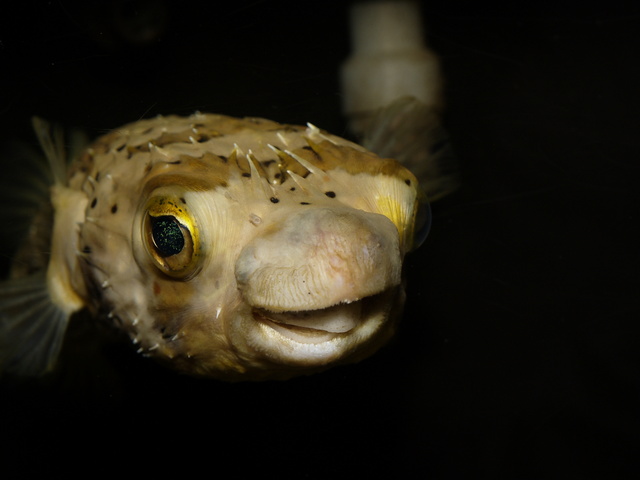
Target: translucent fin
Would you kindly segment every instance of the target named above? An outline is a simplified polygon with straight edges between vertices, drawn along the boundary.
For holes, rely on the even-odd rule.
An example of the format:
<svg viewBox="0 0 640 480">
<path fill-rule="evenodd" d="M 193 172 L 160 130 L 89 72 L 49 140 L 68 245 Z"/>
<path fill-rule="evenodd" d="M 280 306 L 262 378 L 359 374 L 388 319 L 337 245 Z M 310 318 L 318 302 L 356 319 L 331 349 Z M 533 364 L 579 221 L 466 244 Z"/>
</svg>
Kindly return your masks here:
<svg viewBox="0 0 640 480">
<path fill-rule="evenodd" d="M 52 369 L 59 354 L 69 319 L 68 315 L 52 303 L 47 288 L 46 277 L 43 273 L 0 283 L 0 374 L 7 373 L 28 376 L 40 375 Z"/>
<path fill-rule="evenodd" d="M 413 97 L 402 97 L 376 112 L 369 121 L 361 145 L 382 157 L 396 159 L 415 174 L 430 200 L 436 200 L 454 191 L 458 185 L 456 162 L 446 133 L 440 124 L 439 114 Z"/>
<path fill-rule="evenodd" d="M 0 217 L 3 227 L 0 233 L 3 252 L 14 251 L 16 247 L 24 241 L 33 219 L 49 201 L 50 187 L 53 182 L 50 168 L 41 153 L 37 152 L 28 145 L 17 142 L 11 145 L 2 145 L 2 156 L 3 174 L 0 183 Z"/>
<path fill-rule="evenodd" d="M 50 168 L 53 174 L 54 181 L 59 184 L 66 184 L 66 153 L 64 143 L 64 137 L 62 129 L 59 126 L 53 127 L 46 121 L 38 117 L 33 117 L 32 120 L 33 127 L 42 148 L 49 163 Z"/>
<path fill-rule="evenodd" d="M 25 142 L 17 141 L 0 146 L 0 158 L 2 162 L 3 173 L 0 182 L 0 220 L 3 226 L 0 236 L 0 246 L 3 252 L 14 252 L 17 246 L 23 244 L 28 233 L 33 226 L 32 221 L 37 215 L 48 214 L 46 210 L 50 202 L 50 187 L 55 183 L 66 184 L 66 174 L 69 161 L 76 157 L 88 145 L 88 139 L 84 133 L 79 130 L 70 130 L 67 141 L 63 139 L 62 128 L 52 126 L 44 120 L 34 116 L 32 123 L 42 150 L 36 150 Z"/>
</svg>

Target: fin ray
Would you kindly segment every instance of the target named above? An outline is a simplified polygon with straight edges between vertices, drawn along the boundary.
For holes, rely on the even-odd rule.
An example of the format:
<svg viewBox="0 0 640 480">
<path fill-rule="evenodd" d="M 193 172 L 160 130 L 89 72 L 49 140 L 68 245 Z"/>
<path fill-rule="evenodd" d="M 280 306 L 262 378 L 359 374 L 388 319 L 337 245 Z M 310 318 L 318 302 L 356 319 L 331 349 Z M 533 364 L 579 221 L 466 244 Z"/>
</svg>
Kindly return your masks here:
<svg viewBox="0 0 640 480">
<path fill-rule="evenodd" d="M 60 352 L 69 318 L 69 315 L 58 307 L 51 301 L 47 287 L 46 277 L 43 273 L 7 281 L 0 285 L 0 373 L 34 376 L 45 373 L 52 368 Z"/>
<path fill-rule="evenodd" d="M 378 110 L 372 117 L 365 131 L 362 145 L 382 157 L 395 158 L 417 176 L 429 200 L 436 200 L 454 191 L 458 187 L 457 165 L 449 143 L 447 134 L 440 124 L 439 114 L 414 97 L 401 97 L 385 107 Z"/>
<path fill-rule="evenodd" d="M 62 185 L 66 184 L 66 154 L 64 146 L 63 131 L 59 126 L 54 127 L 52 133 L 52 126 L 46 121 L 38 117 L 32 117 L 32 124 L 38 139 L 47 159 L 55 182 Z"/>
<path fill-rule="evenodd" d="M 12 252 L 16 250 L 27 235 L 34 219 L 38 213 L 44 209 L 49 202 L 50 186 L 52 182 L 51 172 L 43 156 L 26 144 L 19 142 L 15 142 L 2 146 L 2 158 L 6 165 L 5 175 L 0 183 L 0 217 L 3 227 L 0 237 L 0 241 L 5 248 Z"/>
</svg>

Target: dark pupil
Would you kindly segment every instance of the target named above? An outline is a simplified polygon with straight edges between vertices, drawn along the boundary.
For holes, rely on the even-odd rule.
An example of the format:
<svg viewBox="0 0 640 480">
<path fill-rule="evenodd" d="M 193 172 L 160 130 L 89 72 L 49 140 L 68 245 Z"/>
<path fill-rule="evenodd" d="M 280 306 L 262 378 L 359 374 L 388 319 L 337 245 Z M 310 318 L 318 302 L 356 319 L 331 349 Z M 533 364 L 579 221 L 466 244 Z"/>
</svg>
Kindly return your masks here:
<svg viewBox="0 0 640 480">
<path fill-rule="evenodd" d="M 176 219 L 171 216 L 161 216 L 157 217 L 150 217 L 153 239 L 158 253 L 163 257 L 168 257 L 180 253 L 184 247 L 184 237 L 180 227 Z"/>
</svg>

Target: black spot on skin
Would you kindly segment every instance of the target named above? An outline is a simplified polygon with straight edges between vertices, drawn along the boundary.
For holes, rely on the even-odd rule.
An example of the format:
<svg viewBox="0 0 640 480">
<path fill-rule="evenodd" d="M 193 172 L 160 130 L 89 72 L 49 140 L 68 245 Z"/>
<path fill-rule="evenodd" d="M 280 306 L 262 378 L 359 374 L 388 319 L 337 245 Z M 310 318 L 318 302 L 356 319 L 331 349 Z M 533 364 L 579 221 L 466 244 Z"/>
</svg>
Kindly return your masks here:
<svg viewBox="0 0 640 480">
<path fill-rule="evenodd" d="M 336 196 L 335 192 L 331 191 L 327 191 L 326 193 L 325 191 L 325 195 L 330 198 L 335 198 Z"/>
<path fill-rule="evenodd" d="M 123 144 L 116 148 L 116 151 L 120 152 L 126 147 L 126 143 Z"/>
<path fill-rule="evenodd" d="M 90 206 L 93 210 L 97 204 L 97 198 L 94 198 L 91 203 Z"/>
<path fill-rule="evenodd" d="M 276 173 L 274 176 L 274 178 L 278 179 L 281 178 L 281 174 L 280 173 Z"/>
<path fill-rule="evenodd" d="M 85 245 L 82 250 L 83 253 L 86 254 L 91 254 L 92 251 L 90 246 L 86 245 Z"/>
<path fill-rule="evenodd" d="M 302 147 L 302 149 L 306 150 L 312 153 L 316 161 L 321 162 L 323 162 L 323 158 L 309 145 Z"/>
<path fill-rule="evenodd" d="M 111 213 L 114 214 L 117 212 L 118 208 L 117 204 L 114 204 L 111 208 Z"/>
<path fill-rule="evenodd" d="M 242 176 L 248 178 L 252 177 L 251 176 L 251 174 L 247 172 L 242 173 Z"/>
<path fill-rule="evenodd" d="M 308 202 L 300 202 L 300 205 L 310 205 L 310 203 Z"/>
<path fill-rule="evenodd" d="M 95 176 L 95 181 L 98 182 L 99 182 L 101 173 L 99 172 L 97 172 Z"/>
<path fill-rule="evenodd" d="M 168 164 L 177 165 L 182 163 L 181 160 L 177 160 L 175 161 L 167 162 Z"/>
<path fill-rule="evenodd" d="M 271 197 L 270 200 L 273 204 L 274 202 L 274 204 L 279 202 L 279 199 L 275 197 Z"/>
<path fill-rule="evenodd" d="M 198 143 L 203 143 L 209 140 L 210 138 L 209 136 L 205 135 L 201 135 L 197 140 Z"/>
<path fill-rule="evenodd" d="M 187 203 L 185 199 L 182 197 L 180 197 L 180 201 L 184 204 L 185 204 Z"/>
<path fill-rule="evenodd" d="M 410 179 L 406 179 L 405 182 L 408 186 L 411 186 L 411 181 Z"/>
</svg>

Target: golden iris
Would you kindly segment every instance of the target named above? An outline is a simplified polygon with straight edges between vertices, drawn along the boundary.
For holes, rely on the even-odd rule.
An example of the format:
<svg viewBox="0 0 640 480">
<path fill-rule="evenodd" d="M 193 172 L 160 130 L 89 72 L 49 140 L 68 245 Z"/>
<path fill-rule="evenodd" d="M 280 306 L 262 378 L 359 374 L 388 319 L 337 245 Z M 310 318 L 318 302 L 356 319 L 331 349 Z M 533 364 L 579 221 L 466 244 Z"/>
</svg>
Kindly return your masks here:
<svg viewBox="0 0 640 480">
<path fill-rule="evenodd" d="M 178 278 L 187 278 L 195 273 L 199 264 L 200 253 L 199 238 L 196 221 L 187 209 L 184 199 L 166 196 L 157 196 L 152 198 L 147 202 L 146 213 L 143 223 L 143 236 L 147 250 L 156 266 L 163 272 L 170 276 Z"/>
</svg>

